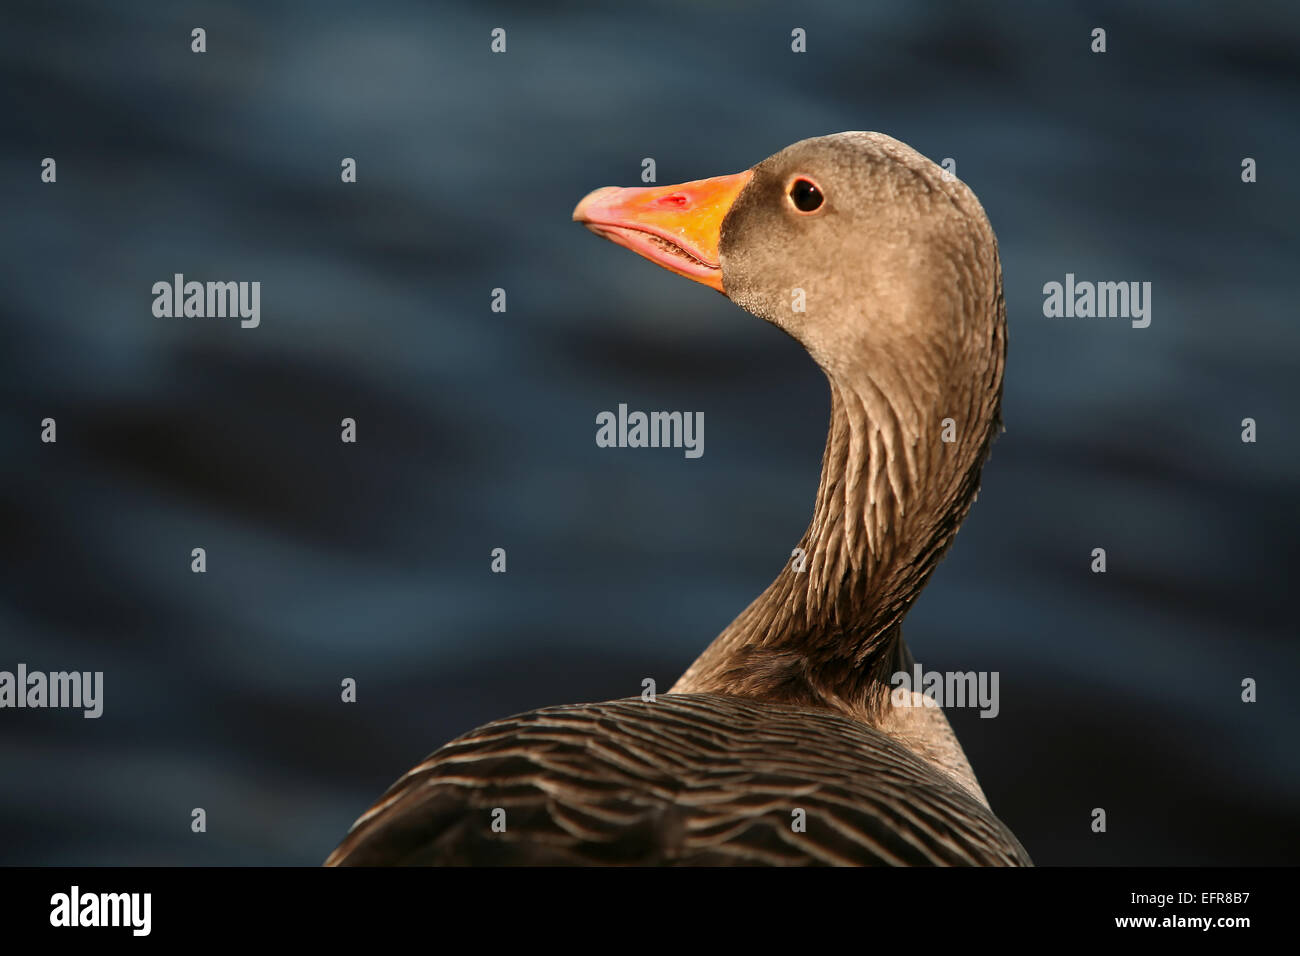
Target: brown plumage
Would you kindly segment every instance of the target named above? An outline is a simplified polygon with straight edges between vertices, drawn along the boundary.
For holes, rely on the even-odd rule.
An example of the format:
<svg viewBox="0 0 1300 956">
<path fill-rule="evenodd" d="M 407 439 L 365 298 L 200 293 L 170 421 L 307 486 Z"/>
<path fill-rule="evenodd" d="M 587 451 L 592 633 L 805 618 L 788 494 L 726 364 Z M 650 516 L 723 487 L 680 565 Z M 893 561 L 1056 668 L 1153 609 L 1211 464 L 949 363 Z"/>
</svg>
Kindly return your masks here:
<svg viewBox="0 0 1300 956">
<path fill-rule="evenodd" d="M 992 812 L 941 709 L 891 706 L 889 675 L 911 665 L 900 625 L 974 502 L 981 469 L 999 425 L 1006 322 L 996 239 L 973 192 L 908 147 L 878 133 L 846 133 L 798 142 L 743 174 L 671 187 L 596 191 L 580 204 L 573 218 L 673 271 L 711 286 L 798 339 L 828 375 L 832 411 L 814 517 L 795 554 L 772 583 L 657 701 L 630 700 L 547 708 L 489 724 L 442 747 L 400 780 L 353 827 L 328 864 L 1030 864 L 1026 852 Z"/>
<path fill-rule="evenodd" d="M 651 703 L 638 699 L 550 707 L 495 722 L 448 744 L 397 782 L 358 825 L 329 862 L 355 865 L 484 864 L 772 865 L 809 864 L 1014 864 L 1028 861 L 1009 831 L 979 802 L 888 736 L 833 712 L 712 695 L 672 694 Z M 494 833 L 489 823 L 496 808 L 504 809 L 505 831 Z"/>
</svg>

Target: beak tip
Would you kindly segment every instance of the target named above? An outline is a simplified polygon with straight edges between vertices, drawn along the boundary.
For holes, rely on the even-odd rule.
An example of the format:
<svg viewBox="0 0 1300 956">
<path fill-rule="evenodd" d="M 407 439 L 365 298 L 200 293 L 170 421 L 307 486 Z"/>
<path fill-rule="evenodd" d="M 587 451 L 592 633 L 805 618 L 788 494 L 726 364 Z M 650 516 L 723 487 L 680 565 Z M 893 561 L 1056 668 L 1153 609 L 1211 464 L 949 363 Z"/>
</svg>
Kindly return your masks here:
<svg viewBox="0 0 1300 956">
<path fill-rule="evenodd" d="M 602 195 L 611 192 L 619 192 L 619 187 L 605 186 L 596 189 L 586 195 L 575 207 L 572 214 L 572 220 L 576 222 L 586 222 L 590 219 L 589 211 Z"/>
</svg>

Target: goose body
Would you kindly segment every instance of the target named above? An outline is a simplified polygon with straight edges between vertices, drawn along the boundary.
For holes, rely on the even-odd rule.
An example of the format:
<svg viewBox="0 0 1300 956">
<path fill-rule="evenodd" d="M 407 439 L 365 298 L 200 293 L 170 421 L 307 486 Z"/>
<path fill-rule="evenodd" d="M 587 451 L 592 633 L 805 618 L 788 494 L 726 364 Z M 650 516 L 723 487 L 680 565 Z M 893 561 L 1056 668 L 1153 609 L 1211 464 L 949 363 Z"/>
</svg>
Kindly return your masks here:
<svg viewBox="0 0 1300 956">
<path fill-rule="evenodd" d="M 397 782 L 358 824 L 333 859 L 353 865 L 486 864 L 579 865 L 1009 865 L 1029 862 L 1015 838 L 985 805 L 886 734 L 830 711 L 713 695 L 670 694 L 648 703 L 639 698 L 544 708 L 490 724 L 449 743 Z M 499 807 L 505 828 L 495 833 L 489 823 Z"/>
<path fill-rule="evenodd" d="M 973 192 L 912 149 L 882 134 L 853 132 L 800 141 L 743 173 L 666 187 L 596 190 L 580 203 L 573 217 L 595 232 L 685 277 L 710 286 L 798 339 L 826 373 L 831 389 L 831 419 L 813 519 L 792 560 L 663 696 L 544 708 L 485 725 L 445 745 L 397 781 L 353 826 L 326 864 L 1030 865 L 1029 856 L 992 811 L 941 709 L 899 698 L 888 677 L 912 665 L 900 625 L 971 506 L 999 419 L 1006 324 L 996 239 Z"/>
</svg>

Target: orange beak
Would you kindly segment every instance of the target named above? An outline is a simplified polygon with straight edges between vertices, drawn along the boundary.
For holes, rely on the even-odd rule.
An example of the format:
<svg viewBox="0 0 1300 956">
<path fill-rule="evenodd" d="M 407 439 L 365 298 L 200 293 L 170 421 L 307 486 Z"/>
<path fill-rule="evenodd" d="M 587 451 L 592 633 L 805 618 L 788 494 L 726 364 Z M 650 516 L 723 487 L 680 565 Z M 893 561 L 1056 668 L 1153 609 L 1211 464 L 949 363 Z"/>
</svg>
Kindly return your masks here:
<svg viewBox="0 0 1300 956">
<path fill-rule="evenodd" d="M 668 186 L 622 188 L 603 187 L 587 195 L 574 210 L 573 219 L 591 230 L 669 270 L 724 292 L 719 254 L 720 231 L 723 220 L 739 194 L 752 177 L 752 170 L 741 173 Z"/>
</svg>

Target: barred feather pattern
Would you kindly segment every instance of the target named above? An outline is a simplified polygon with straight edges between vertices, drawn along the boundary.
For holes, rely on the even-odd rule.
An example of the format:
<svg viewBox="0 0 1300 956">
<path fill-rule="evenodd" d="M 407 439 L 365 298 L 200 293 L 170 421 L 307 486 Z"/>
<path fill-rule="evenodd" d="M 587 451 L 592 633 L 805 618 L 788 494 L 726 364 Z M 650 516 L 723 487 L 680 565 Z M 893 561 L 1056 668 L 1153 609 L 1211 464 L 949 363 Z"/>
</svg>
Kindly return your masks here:
<svg viewBox="0 0 1300 956">
<path fill-rule="evenodd" d="M 946 776 L 880 731 L 832 711 L 708 694 L 665 694 L 650 702 L 638 699 L 548 707 L 488 724 L 443 746 L 397 781 L 356 823 L 326 863 L 334 865 L 1032 865 L 1014 835 L 982 804 Z"/>
</svg>

